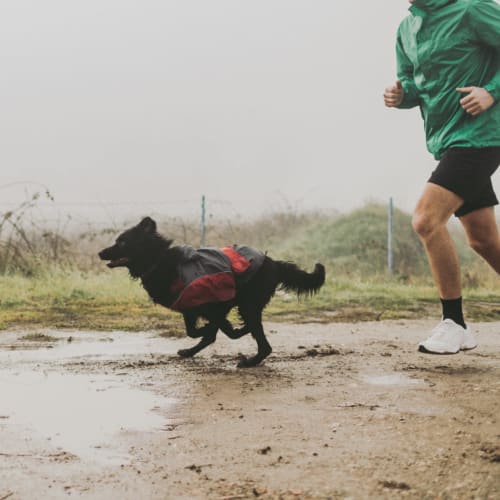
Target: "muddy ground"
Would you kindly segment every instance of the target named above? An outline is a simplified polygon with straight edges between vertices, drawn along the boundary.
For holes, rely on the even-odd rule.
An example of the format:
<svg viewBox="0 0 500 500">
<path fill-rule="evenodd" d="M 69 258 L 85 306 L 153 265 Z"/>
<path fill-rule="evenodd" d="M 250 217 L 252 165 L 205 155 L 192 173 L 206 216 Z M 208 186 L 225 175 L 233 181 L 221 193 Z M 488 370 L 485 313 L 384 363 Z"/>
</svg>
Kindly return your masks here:
<svg viewBox="0 0 500 500">
<path fill-rule="evenodd" d="M 138 499 L 369 498 L 500 498 L 500 322 L 474 325 L 480 345 L 476 350 L 448 357 L 419 354 L 414 347 L 433 325 L 429 322 L 399 321 L 350 324 L 266 324 L 274 352 L 260 368 L 236 370 L 237 352 L 252 353 L 255 348 L 251 338 L 232 342 L 221 336 L 218 341 L 193 360 L 181 360 L 175 354 L 178 349 L 191 346 L 192 340 L 163 338 L 157 333 L 112 333 L 44 331 L 45 337 L 14 331 L 0 334 L 0 500 L 60 498 Z"/>
</svg>

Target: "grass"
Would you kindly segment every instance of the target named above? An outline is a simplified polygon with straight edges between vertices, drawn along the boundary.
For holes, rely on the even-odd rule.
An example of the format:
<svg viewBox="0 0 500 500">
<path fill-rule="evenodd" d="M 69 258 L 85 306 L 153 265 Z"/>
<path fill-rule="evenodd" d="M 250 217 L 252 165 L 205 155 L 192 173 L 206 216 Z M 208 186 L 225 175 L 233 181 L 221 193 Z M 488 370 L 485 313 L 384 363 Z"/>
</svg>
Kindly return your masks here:
<svg viewBox="0 0 500 500">
<path fill-rule="evenodd" d="M 0 277 L 0 306 L 2 310 L 0 318 L 0 329 L 17 327 L 26 328 L 37 328 L 44 327 L 101 330 L 119 329 L 124 330 L 165 329 L 174 334 L 180 329 L 181 325 L 173 312 L 153 305 L 140 285 L 130 280 L 125 273 L 106 273 L 101 274 L 59 269 L 56 268 L 31 278 L 15 275 Z"/>
<path fill-rule="evenodd" d="M 0 277 L 1 314 L 0 319 L 0 329 L 21 328 L 25 329 L 52 328 L 91 330 L 117 330 L 132 331 L 155 330 L 170 335 L 183 335 L 184 329 L 181 315 L 152 303 L 139 283 L 130 279 L 124 270 L 99 273 L 87 273 L 71 270 L 53 269 L 43 274 L 29 278 L 18 275 Z M 312 297 L 298 299 L 294 296 L 279 291 L 265 312 L 265 321 L 317 322 L 351 322 L 370 320 L 435 317 L 439 314 L 438 303 L 435 290 L 431 283 L 400 283 L 378 275 L 368 280 L 349 277 L 329 278 L 320 293 Z M 490 289 L 471 288 L 465 290 L 468 318 L 475 321 L 499 320 L 500 315 L 500 295 L 498 290 Z"/>
<path fill-rule="evenodd" d="M 312 213 L 300 214 L 292 212 L 269 215 L 253 221 L 235 221 L 210 225 L 207 229 L 207 241 L 213 246 L 222 246 L 230 242 L 244 243 L 268 252 L 274 258 L 294 261 L 305 269 L 311 270 L 314 262 L 319 261 L 326 265 L 328 279 L 321 292 L 314 297 L 301 299 L 279 292 L 265 312 L 265 320 L 303 322 L 357 321 L 389 319 L 435 317 L 439 315 L 439 301 L 429 273 L 424 250 L 412 229 L 410 215 L 396 209 L 394 216 L 394 247 L 395 277 L 389 280 L 385 273 L 387 257 L 387 207 L 372 204 L 344 215 Z M 16 220 L 17 232 L 7 237 L 0 230 L 0 330 L 13 328 L 34 329 L 43 327 L 100 330 L 158 330 L 168 335 L 182 335 L 184 328 L 181 315 L 152 304 L 139 282 L 132 281 L 124 270 L 108 271 L 98 259 L 97 251 L 113 241 L 117 231 L 109 229 L 64 235 L 56 232 L 21 230 L 23 221 L 29 229 L 22 209 Z M 467 318 L 476 321 L 498 320 L 500 316 L 500 284 L 497 275 L 468 248 L 462 233 L 452 228 L 462 266 Z M 182 243 L 198 245 L 198 223 L 172 219 L 159 220 L 160 232 Z M 3 225 L 13 216 L 4 215 Z"/>
</svg>

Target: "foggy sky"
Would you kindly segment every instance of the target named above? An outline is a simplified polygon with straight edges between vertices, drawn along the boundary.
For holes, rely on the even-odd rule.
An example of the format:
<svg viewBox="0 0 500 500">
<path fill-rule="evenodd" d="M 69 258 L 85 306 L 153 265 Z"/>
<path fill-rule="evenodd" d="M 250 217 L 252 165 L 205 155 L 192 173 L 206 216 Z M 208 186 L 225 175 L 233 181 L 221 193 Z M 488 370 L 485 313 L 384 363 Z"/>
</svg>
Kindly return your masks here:
<svg viewBox="0 0 500 500">
<path fill-rule="evenodd" d="M 206 195 L 209 211 L 246 215 L 290 207 L 301 210 L 320 208 L 346 211 L 369 200 L 385 201 L 392 195 L 397 206 L 410 211 L 436 162 L 425 149 L 423 127 L 418 110 L 402 111 L 385 109 L 382 100 L 383 88 L 395 80 L 394 40 L 398 24 L 407 12 L 407 0 L 344 2 L 329 0 L 59 0 L 0 2 L 0 207 L 23 198 L 26 186 L 1 187 L 20 180 L 45 184 L 55 196 L 57 210 L 88 210 L 92 217 L 103 218 L 121 213 L 144 215 L 150 212 L 174 215 L 197 212 L 201 195 Z M 500 191 L 498 174 L 494 185 Z"/>
</svg>

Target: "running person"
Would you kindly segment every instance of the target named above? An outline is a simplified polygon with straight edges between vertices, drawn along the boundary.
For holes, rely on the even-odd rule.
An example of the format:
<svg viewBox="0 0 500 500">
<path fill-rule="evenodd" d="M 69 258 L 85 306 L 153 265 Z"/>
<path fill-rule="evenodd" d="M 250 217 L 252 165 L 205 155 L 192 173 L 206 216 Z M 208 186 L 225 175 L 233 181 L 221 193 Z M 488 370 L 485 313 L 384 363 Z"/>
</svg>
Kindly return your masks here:
<svg viewBox="0 0 500 500">
<path fill-rule="evenodd" d="M 459 260 L 455 247 L 445 225 L 454 213 L 464 227 L 470 245 L 500 275 L 500 238 L 493 207 L 498 203 L 490 180 L 500 163 L 500 41 L 500 5 L 494 0 L 411 0 L 410 14 L 399 26 L 396 47 L 398 78 L 395 84 L 385 90 L 384 99 L 386 107 L 407 108 L 420 107 L 426 134 L 427 148 L 440 162 L 429 179 L 417 204 L 413 217 L 413 226 L 425 248 L 430 266 L 442 302 L 442 320 L 427 339 L 419 344 L 419 351 L 441 354 L 457 353 L 461 350 L 474 348 L 477 344 L 463 317 Z"/>
</svg>

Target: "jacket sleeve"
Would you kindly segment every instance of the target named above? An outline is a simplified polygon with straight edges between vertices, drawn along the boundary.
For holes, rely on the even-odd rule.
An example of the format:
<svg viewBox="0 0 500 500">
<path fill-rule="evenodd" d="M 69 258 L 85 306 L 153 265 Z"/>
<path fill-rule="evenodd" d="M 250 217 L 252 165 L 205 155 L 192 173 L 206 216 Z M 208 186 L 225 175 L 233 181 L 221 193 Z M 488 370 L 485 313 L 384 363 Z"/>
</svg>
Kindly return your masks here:
<svg viewBox="0 0 500 500">
<path fill-rule="evenodd" d="M 396 46 L 397 68 L 397 74 L 398 78 L 401 82 L 404 92 L 403 102 L 397 107 L 403 109 L 407 109 L 415 107 L 419 105 L 419 98 L 418 91 L 415 84 L 413 75 L 414 71 L 413 65 L 404 50 L 399 29 L 398 32 Z"/>
<path fill-rule="evenodd" d="M 500 101 L 500 5 L 494 0 L 477 0 L 472 2 L 468 10 L 469 21 L 477 39 L 481 43 L 492 48 L 496 53 L 496 72 L 491 80 L 484 87 L 494 98 L 496 101 Z"/>
</svg>

